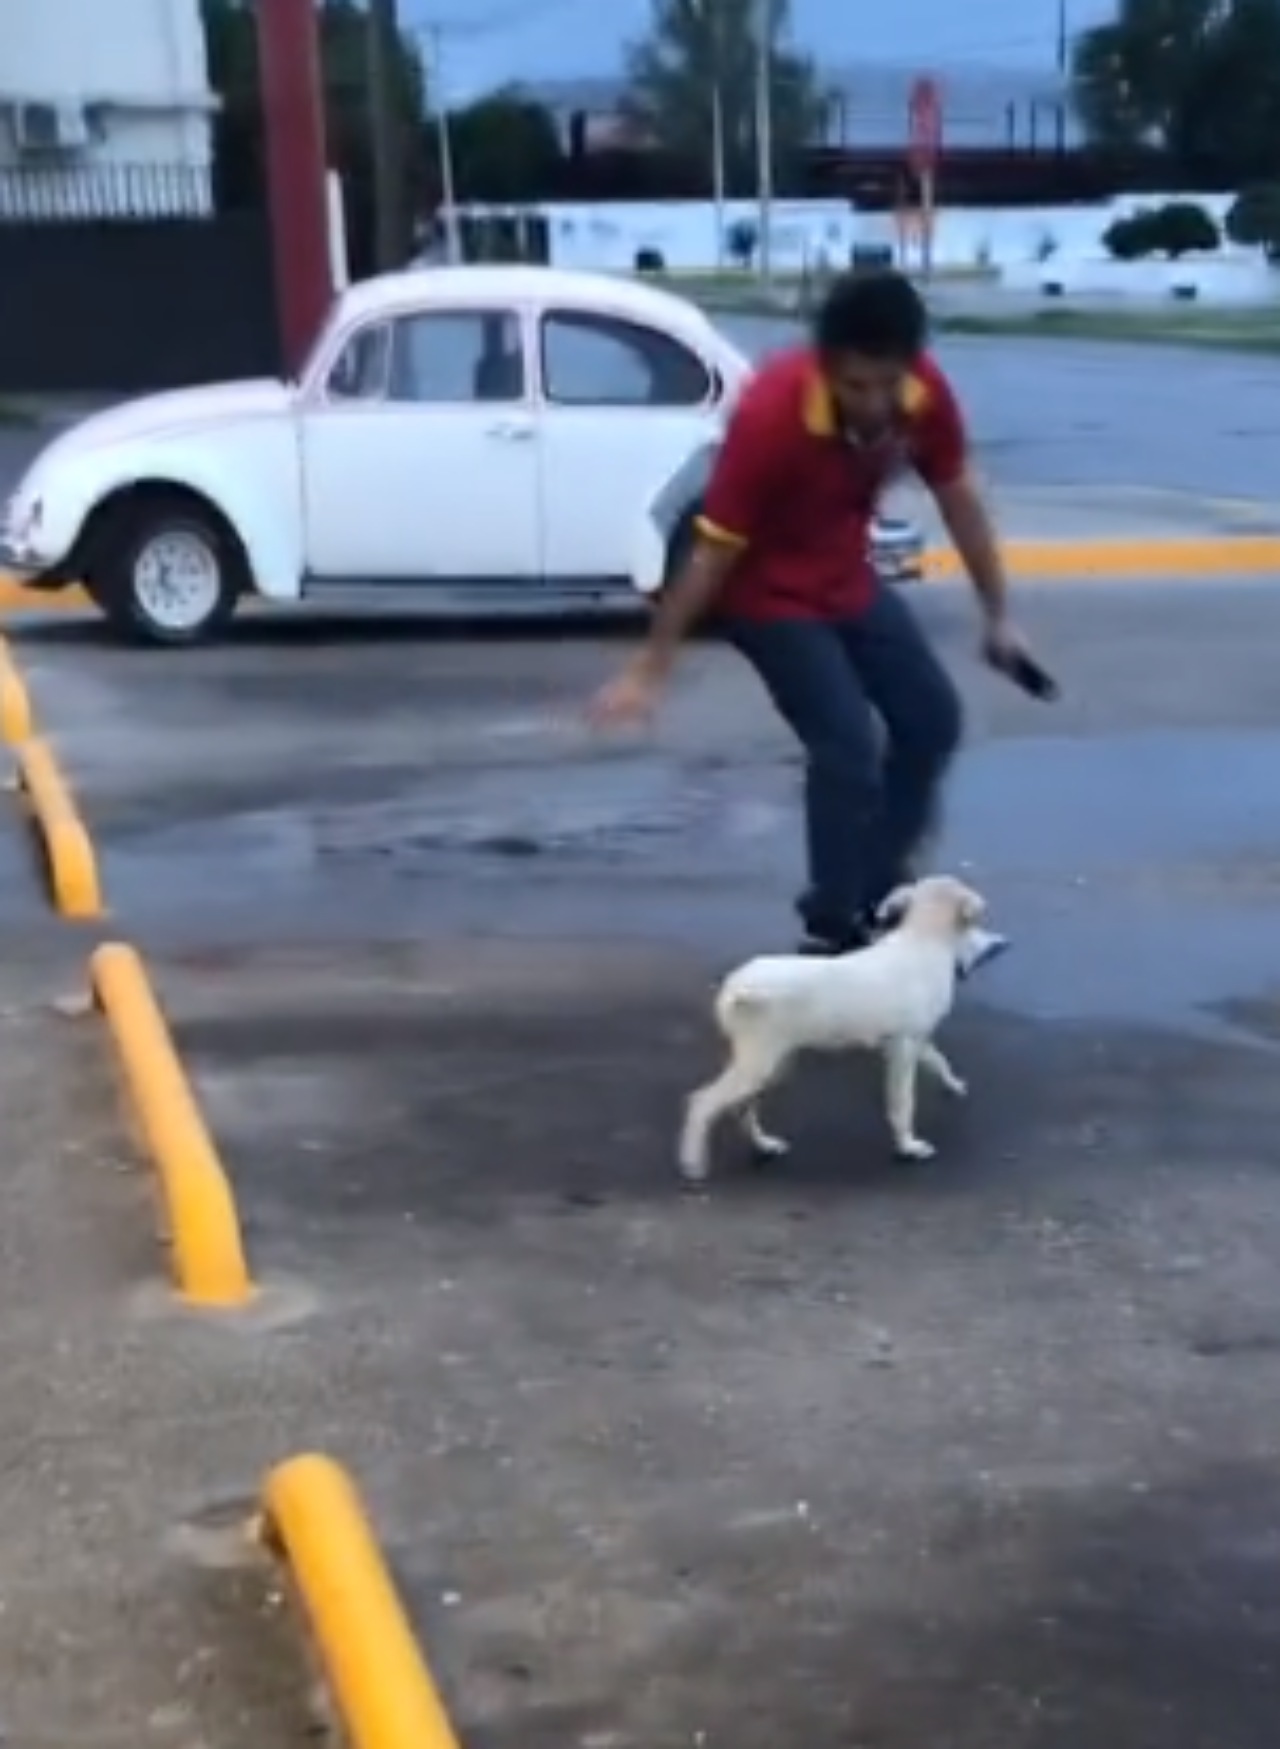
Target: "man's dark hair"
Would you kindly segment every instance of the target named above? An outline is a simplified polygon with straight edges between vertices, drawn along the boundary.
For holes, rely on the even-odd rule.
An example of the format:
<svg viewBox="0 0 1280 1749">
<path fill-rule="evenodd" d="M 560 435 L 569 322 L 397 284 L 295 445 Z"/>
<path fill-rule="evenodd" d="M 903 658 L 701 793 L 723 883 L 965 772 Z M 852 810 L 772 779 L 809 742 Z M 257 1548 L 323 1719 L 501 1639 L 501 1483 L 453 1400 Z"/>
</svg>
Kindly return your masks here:
<svg viewBox="0 0 1280 1749">
<path fill-rule="evenodd" d="M 928 320 L 925 304 L 909 278 L 893 270 L 870 273 L 846 273 L 833 284 L 817 313 L 814 325 L 814 342 L 819 351 L 831 354 L 854 352 L 879 360 L 908 362 L 921 352 L 927 340 Z"/>
</svg>

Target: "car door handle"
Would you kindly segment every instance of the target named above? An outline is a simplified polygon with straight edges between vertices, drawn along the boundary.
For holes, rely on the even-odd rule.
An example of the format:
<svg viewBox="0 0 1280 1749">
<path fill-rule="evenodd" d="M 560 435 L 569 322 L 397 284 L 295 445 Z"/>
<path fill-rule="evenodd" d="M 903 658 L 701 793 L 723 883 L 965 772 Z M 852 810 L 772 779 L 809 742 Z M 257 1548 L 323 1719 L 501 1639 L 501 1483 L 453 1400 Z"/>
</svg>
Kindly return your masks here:
<svg viewBox="0 0 1280 1749">
<path fill-rule="evenodd" d="M 487 428 L 487 435 L 503 441 L 514 442 L 528 441 L 534 436 L 533 422 L 510 419 L 496 422 Z"/>
</svg>

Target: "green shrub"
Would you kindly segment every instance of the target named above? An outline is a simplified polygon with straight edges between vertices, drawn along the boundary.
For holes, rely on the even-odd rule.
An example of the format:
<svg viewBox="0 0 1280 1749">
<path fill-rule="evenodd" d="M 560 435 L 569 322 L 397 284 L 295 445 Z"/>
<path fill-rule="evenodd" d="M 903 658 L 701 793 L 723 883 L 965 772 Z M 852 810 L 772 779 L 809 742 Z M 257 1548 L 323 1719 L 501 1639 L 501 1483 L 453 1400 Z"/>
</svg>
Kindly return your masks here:
<svg viewBox="0 0 1280 1749">
<path fill-rule="evenodd" d="M 1261 248 L 1271 262 L 1280 262 L 1280 183 L 1254 185 L 1241 190 L 1226 215 L 1224 229 L 1229 240 L 1240 246 Z"/>
<path fill-rule="evenodd" d="M 1150 215 L 1155 252 L 1175 260 L 1189 253 L 1214 251 L 1221 246 L 1221 232 L 1211 214 L 1200 204 L 1190 201 L 1173 201 L 1157 209 Z"/>
<path fill-rule="evenodd" d="M 1131 261 L 1141 259 L 1155 253 L 1156 249 L 1152 224 L 1153 213 L 1147 209 L 1141 209 L 1133 213 L 1115 219 L 1103 234 L 1102 241 L 1108 252 L 1118 261 Z"/>
<path fill-rule="evenodd" d="M 1116 259 L 1129 261 L 1160 255 L 1176 260 L 1189 253 L 1216 250 L 1221 244 L 1221 234 L 1215 221 L 1205 208 L 1192 201 L 1174 201 L 1155 208 L 1142 208 L 1114 220 L 1102 237 L 1104 245 Z"/>
</svg>

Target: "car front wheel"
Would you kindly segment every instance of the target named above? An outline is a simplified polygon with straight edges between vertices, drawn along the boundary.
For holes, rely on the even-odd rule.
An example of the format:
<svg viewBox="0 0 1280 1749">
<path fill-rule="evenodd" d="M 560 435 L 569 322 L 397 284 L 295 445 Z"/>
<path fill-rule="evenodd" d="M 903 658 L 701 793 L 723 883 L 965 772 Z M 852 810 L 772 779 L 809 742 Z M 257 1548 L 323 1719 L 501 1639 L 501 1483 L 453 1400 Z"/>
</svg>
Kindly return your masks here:
<svg viewBox="0 0 1280 1749">
<path fill-rule="evenodd" d="M 121 506 L 104 529 L 88 582 L 94 598 L 117 630 L 134 641 L 170 647 L 196 644 L 214 634 L 231 618 L 243 586 L 243 561 L 234 537 L 215 514 L 180 497 L 148 493 Z"/>
</svg>

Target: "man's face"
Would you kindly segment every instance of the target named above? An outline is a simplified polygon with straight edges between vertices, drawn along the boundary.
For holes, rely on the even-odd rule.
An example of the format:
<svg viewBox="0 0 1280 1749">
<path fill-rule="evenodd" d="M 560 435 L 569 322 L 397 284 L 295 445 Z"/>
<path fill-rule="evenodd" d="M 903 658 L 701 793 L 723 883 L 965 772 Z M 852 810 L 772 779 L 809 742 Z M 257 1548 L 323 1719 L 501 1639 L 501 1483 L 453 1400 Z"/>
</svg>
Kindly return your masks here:
<svg viewBox="0 0 1280 1749">
<path fill-rule="evenodd" d="M 899 407 L 909 367 L 906 361 L 871 358 L 855 352 L 825 355 L 822 365 L 841 423 L 861 437 L 873 438 L 883 433 L 892 422 Z"/>
</svg>

